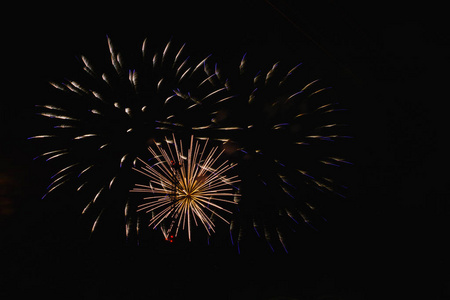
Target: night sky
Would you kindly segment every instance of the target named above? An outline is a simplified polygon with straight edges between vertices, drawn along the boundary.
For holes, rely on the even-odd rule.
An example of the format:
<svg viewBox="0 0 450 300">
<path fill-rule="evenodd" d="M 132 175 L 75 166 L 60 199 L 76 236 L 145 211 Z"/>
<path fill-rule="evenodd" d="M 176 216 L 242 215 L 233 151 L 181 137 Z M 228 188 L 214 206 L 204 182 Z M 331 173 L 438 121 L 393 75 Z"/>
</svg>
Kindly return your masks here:
<svg viewBox="0 0 450 300">
<path fill-rule="evenodd" d="M 390 2 L 321 1 L 270 1 L 210 2 L 209 6 L 194 6 L 167 1 L 165 5 L 127 2 L 102 6 L 78 3 L 50 6 L 14 7 L 14 24 L 4 24 L 2 69 L 6 80 L 0 105 L 0 298 L 43 297 L 47 299 L 181 299 L 192 296 L 198 299 L 340 299 L 406 298 L 415 294 L 430 299 L 443 299 L 450 296 L 448 231 L 450 211 L 447 171 L 449 167 L 447 145 L 448 81 L 450 37 L 444 30 L 447 26 L 443 7 L 434 7 L 428 2 L 391 7 Z M 48 81 L 76 77 L 81 66 L 75 57 L 84 54 L 92 61 L 108 62 L 109 56 L 106 40 L 107 33 L 126 58 L 137 54 L 145 37 L 151 42 L 163 45 L 170 39 L 186 43 L 199 57 L 213 53 L 225 63 L 239 61 L 244 53 L 269 65 L 280 60 L 292 65 L 302 62 L 307 64 L 312 78 L 321 78 L 332 85 L 342 105 L 350 109 L 349 122 L 355 139 L 348 147 L 348 156 L 355 164 L 350 177 L 348 198 L 333 206 L 327 226 L 319 231 L 305 230 L 287 254 L 281 251 L 273 253 L 251 245 L 239 255 L 230 246 L 216 247 L 180 243 L 171 245 L 158 241 L 137 246 L 126 242 L 120 230 L 122 224 L 111 216 L 89 240 L 89 225 L 80 220 L 76 195 L 70 194 L 41 200 L 51 172 L 44 164 L 33 160 L 37 153 L 26 138 L 35 133 L 33 105 L 56 99 Z"/>
</svg>

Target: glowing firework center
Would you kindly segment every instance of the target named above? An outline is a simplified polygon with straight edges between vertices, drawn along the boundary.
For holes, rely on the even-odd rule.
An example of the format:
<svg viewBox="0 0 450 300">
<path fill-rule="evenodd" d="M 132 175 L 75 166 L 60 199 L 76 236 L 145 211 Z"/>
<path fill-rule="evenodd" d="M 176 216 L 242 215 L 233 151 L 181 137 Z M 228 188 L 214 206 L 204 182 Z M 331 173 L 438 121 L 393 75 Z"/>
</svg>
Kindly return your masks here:
<svg viewBox="0 0 450 300">
<path fill-rule="evenodd" d="M 221 205 L 236 204 L 236 200 L 239 196 L 238 189 L 232 185 L 240 181 L 237 176 L 227 177 L 227 172 L 234 167 L 226 161 L 218 165 L 218 160 L 224 150 L 218 153 L 218 147 L 213 147 L 208 151 L 208 139 L 203 146 L 191 136 L 190 145 L 185 156 L 182 141 L 178 145 L 173 135 L 173 140 L 165 139 L 166 150 L 160 144 L 156 144 L 156 150 L 149 146 L 149 150 L 153 157 L 150 164 L 138 158 L 138 162 L 142 165 L 134 170 L 148 177 L 149 185 L 136 184 L 132 191 L 151 195 L 142 199 L 146 201 L 138 206 L 138 211 L 144 211 L 152 215 L 148 226 L 155 228 L 160 227 L 166 239 L 170 241 L 173 234 L 177 236 L 179 229 L 187 230 L 189 240 L 191 240 L 192 225 L 203 225 L 209 236 L 214 230 L 214 221 L 216 217 L 227 223 L 230 223 L 222 214 L 232 214 L 232 212 Z"/>
</svg>

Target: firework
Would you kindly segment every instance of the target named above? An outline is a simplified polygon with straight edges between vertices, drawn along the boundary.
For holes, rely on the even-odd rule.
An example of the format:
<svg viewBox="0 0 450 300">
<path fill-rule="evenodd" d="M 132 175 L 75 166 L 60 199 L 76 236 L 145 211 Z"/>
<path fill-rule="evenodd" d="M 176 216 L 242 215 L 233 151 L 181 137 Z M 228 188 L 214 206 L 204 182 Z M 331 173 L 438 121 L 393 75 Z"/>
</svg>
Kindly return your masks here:
<svg viewBox="0 0 450 300">
<path fill-rule="evenodd" d="M 84 215 L 88 211 L 100 211 L 95 219 L 92 231 L 96 226 L 99 217 L 116 191 L 128 192 L 127 179 L 134 161 L 147 147 L 147 142 L 154 138 L 161 138 L 172 132 L 182 132 L 191 129 L 183 125 L 187 110 L 211 93 L 212 86 L 203 70 L 203 65 L 206 58 L 195 60 L 185 55 L 185 44 L 176 46 L 171 40 L 161 49 L 153 49 L 148 40 L 144 40 L 137 64 L 133 66 L 128 65 L 108 36 L 107 44 L 112 64 L 104 66 L 105 72 L 83 55 L 79 60 L 84 71 L 78 80 L 67 80 L 63 82 L 49 82 L 57 91 L 59 100 L 54 103 L 36 105 L 39 117 L 44 117 L 43 130 L 31 138 L 43 151 L 36 159 L 43 159 L 49 163 L 54 163 L 56 170 L 43 198 L 65 186 L 71 187 L 90 199 L 82 211 Z"/>
<path fill-rule="evenodd" d="M 279 62 L 269 66 L 252 66 L 245 56 L 233 66 L 222 67 L 209 56 L 196 60 L 185 56 L 185 45 L 175 46 L 171 40 L 161 50 L 153 49 L 145 39 L 137 66 L 130 67 L 108 37 L 107 41 L 111 62 L 104 73 L 83 55 L 79 60 L 85 73 L 82 79 L 50 84 L 63 94 L 64 101 L 36 106 L 47 122 L 47 129 L 29 139 L 42 142 L 43 153 L 37 157 L 58 166 L 44 197 L 64 186 L 72 186 L 89 197 L 82 214 L 96 207 L 98 212 L 92 226 L 94 230 L 110 198 L 121 190 L 125 215 L 125 233 L 129 235 L 134 204 L 128 198 L 127 194 L 134 182 L 129 180 L 133 166 L 143 165 L 135 169 L 149 177 L 149 184 L 138 186 L 132 190 L 152 194 L 138 209 L 150 213 L 150 227 L 160 227 L 166 238 L 184 228 L 190 239 L 193 225 L 202 225 L 210 235 L 214 230 L 214 219 L 227 220 L 228 209 L 220 205 L 239 201 L 239 211 L 230 218 L 230 239 L 239 248 L 239 241 L 250 232 L 266 239 L 271 250 L 275 241 L 287 251 L 287 232 L 303 223 L 314 229 L 318 209 L 324 204 L 314 191 L 344 197 L 346 188 L 338 179 L 347 165 L 352 164 L 344 158 L 345 151 L 340 146 L 350 139 L 345 112 L 331 92 L 331 88 L 319 80 L 308 79 L 300 64 L 288 68 Z M 216 147 L 207 154 L 206 142 L 203 147 L 192 138 L 186 157 L 182 145 L 166 139 L 166 149 L 161 144 L 149 149 L 155 163 L 147 163 L 139 159 L 152 140 L 162 140 L 174 133 L 221 143 L 221 152 Z M 236 177 L 227 178 L 225 173 L 232 167 L 240 179 L 240 195 L 233 201 L 228 199 L 238 193 L 230 191 L 230 185 L 237 181 Z M 213 166 L 222 156 L 232 163 Z M 135 223 L 137 232 L 141 223 L 138 218 Z M 209 184 L 199 184 L 207 179 Z"/>
<path fill-rule="evenodd" d="M 224 150 L 219 152 L 217 145 L 207 152 L 208 140 L 202 145 L 191 136 L 190 146 L 185 154 L 181 139 L 177 145 L 174 135 L 172 140 L 165 139 L 165 150 L 162 145 L 156 144 L 155 149 L 151 147 L 148 148 L 153 157 L 151 165 L 138 158 L 141 167 L 133 169 L 149 178 L 149 183 L 145 185 L 137 184 L 132 192 L 149 194 L 142 199 L 147 200 L 138 206 L 138 210 L 153 214 L 148 225 L 154 228 L 160 226 L 167 241 L 172 236 L 177 236 L 180 228 L 187 231 L 189 240 L 191 242 L 191 227 L 201 224 L 210 236 L 215 226 L 212 218 L 216 217 L 229 224 L 229 222 L 222 214 L 232 214 L 230 210 L 225 209 L 222 205 L 227 203 L 236 204 L 235 199 L 240 196 L 233 185 L 239 182 L 238 176 L 227 177 L 226 173 L 234 166 L 224 161 L 219 165 L 218 161 Z"/>
<path fill-rule="evenodd" d="M 337 178 L 342 170 L 351 163 L 341 156 L 343 146 L 352 137 L 348 135 L 348 127 L 345 122 L 345 111 L 333 97 L 330 87 L 323 84 L 321 80 L 307 80 L 301 70 L 304 65 L 300 64 L 290 68 L 283 68 L 282 63 L 275 63 L 263 71 L 249 65 L 246 54 L 235 68 L 228 68 L 227 72 L 222 72 L 218 64 L 207 61 L 204 68 L 212 85 L 216 87 L 216 95 L 201 103 L 204 110 L 209 112 L 212 122 L 206 126 L 193 128 L 198 134 L 225 141 L 226 154 L 230 160 L 235 162 L 241 179 L 242 199 L 240 203 L 240 213 L 234 218 L 230 228 L 231 240 L 236 234 L 238 243 L 251 230 L 258 236 L 264 236 L 272 250 L 274 239 L 287 251 L 285 233 L 299 225 L 300 221 L 316 230 L 311 219 L 316 219 L 318 208 L 323 205 L 319 196 L 310 190 L 314 190 L 344 197 L 346 188 Z"/>
</svg>

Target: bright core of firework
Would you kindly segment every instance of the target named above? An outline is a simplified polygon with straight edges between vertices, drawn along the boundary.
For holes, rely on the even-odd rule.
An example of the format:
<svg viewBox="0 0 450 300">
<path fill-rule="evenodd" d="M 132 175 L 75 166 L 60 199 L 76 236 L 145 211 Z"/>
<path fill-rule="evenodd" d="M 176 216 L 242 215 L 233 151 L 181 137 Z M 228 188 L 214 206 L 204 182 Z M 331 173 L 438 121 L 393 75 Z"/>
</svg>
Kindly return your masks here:
<svg viewBox="0 0 450 300">
<path fill-rule="evenodd" d="M 177 236 L 179 229 L 187 230 L 189 240 L 191 240 L 191 230 L 193 225 L 197 226 L 201 223 L 209 235 L 213 232 L 215 225 L 213 221 L 216 216 L 227 223 L 230 223 L 220 214 L 225 213 L 233 213 L 220 205 L 228 203 L 235 204 L 239 194 L 237 190 L 233 185 L 240 181 L 237 176 L 227 177 L 226 173 L 234 167 L 226 161 L 216 166 L 223 151 L 219 152 L 217 146 L 207 150 L 208 140 L 205 141 L 203 146 L 191 135 L 190 146 L 185 156 L 182 141 L 177 144 L 174 135 L 172 140 L 166 139 L 165 147 L 157 143 L 155 149 L 151 147 L 148 148 L 153 157 L 153 164 L 149 164 L 138 158 L 142 166 L 133 169 L 149 178 L 149 185 L 136 184 L 132 191 L 151 194 L 143 198 L 146 202 L 138 205 L 138 211 L 144 211 L 152 214 L 149 225 L 155 228 L 160 227 L 166 239 L 171 235 Z"/>
</svg>

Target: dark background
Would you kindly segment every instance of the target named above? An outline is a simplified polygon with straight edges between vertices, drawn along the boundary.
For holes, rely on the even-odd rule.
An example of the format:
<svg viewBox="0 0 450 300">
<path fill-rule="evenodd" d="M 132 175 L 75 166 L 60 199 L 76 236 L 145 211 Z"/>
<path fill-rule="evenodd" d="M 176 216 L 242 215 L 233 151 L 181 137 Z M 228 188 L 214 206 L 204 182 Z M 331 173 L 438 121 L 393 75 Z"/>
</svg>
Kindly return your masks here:
<svg viewBox="0 0 450 300">
<path fill-rule="evenodd" d="M 126 2 L 103 5 L 78 3 L 51 5 L 36 4 L 11 8 L 12 22 L 4 25 L 2 66 L 5 78 L 1 102 L 0 189 L 0 295 L 10 299 L 28 296 L 63 299 L 177 299 L 189 296 L 212 299 L 334 299 L 369 299 L 390 296 L 401 298 L 418 295 L 431 299 L 443 299 L 450 296 L 448 230 L 450 211 L 447 177 L 448 163 L 447 134 L 449 47 L 445 9 L 432 3 L 336 1 L 281 1 L 211 2 L 205 6 L 169 2 L 164 4 Z M 164 244 L 133 246 L 125 242 L 122 236 L 109 235 L 89 237 L 70 203 L 77 200 L 73 195 L 56 199 L 40 200 L 47 184 L 48 172 L 43 165 L 31 160 L 36 154 L 26 139 L 34 127 L 30 120 L 34 104 L 43 102 L 52 93 L 47 81 L 74 77 L 80 66 L 74 55 L 86 54 L 92 61 L 108 59 L 106 33 L 110 36 L 126 57 L 136 53 L 145 37 L 162 45 L 172 36 L 174 40 L 187 42 L 190 50 L 211 53 L 228 61 L 238 61 L 246 51 L 257 60 L 271 63 L 281 60 L 293 65 L 303 61 L 311 67 L 312 76 L 323 78 L 333 86 L 342 103 L 350 109 L 355 141 L 348 150 L 356 168 L 349 195 L 327 230 L 306 233 L 289 254 L 264 252 L 236 254 L 232 248 L 220 249 L 189 245 L 168 246 Z"/>
</svg>

